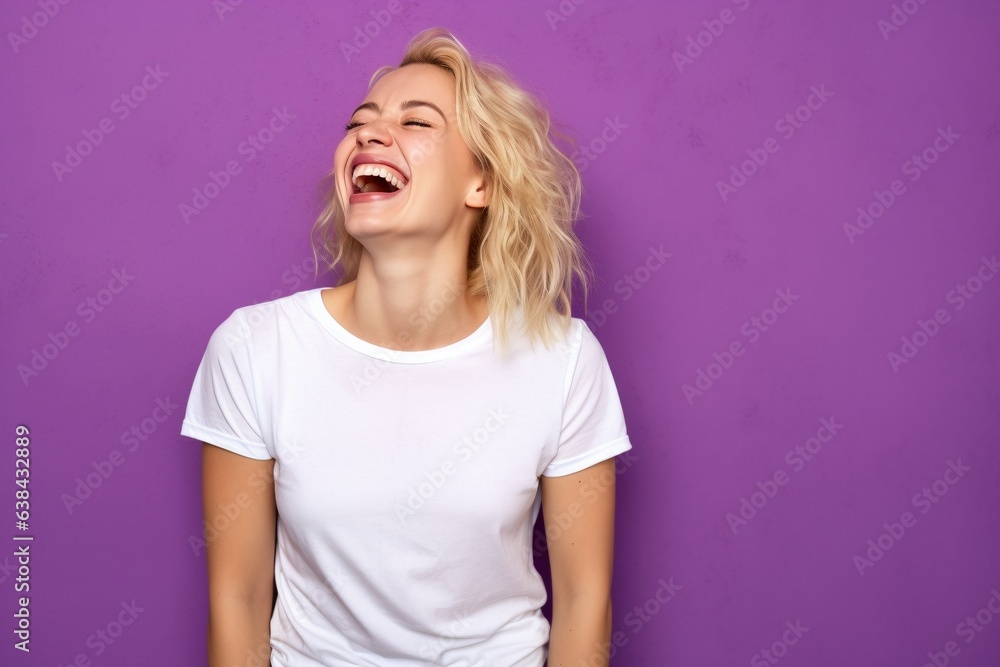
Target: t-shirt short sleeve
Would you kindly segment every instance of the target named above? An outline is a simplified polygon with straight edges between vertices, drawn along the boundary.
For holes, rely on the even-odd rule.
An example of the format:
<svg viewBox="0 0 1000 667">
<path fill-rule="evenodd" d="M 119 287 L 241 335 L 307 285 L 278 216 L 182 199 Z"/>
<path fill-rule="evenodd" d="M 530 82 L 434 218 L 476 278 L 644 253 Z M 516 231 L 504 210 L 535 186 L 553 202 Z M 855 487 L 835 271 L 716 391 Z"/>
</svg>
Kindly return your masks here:
<svg viewBox="0 0 1000 667">
<path fill-rule="evenodd" d="M 236 309 L 212 334 L 195 376 L 180 434 L 229 450 L 245 457 L 262 460 L 275 458 L 264 441 L 258 417 L 249 336 L 250 330 L 242 313 Z"/>
<path fill-rule="evenodd" d="M 606 356 L 597 338 L 583 321 L 579 321 L 578 356 L 569 374 L 558 446 L 557 451 L 542 472 L 543 476 L 552 477 L 568 475 L 632 449 L 627 432 L 619 396 Z"/>
</svg>

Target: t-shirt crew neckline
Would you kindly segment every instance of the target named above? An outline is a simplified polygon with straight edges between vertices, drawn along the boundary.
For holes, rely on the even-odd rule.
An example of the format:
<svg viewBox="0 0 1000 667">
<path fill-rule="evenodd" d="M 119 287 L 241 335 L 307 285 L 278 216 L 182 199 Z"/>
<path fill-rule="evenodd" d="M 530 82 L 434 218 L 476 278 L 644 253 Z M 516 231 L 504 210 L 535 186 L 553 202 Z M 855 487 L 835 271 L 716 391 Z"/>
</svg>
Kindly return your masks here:
<svg viewBox="0 0 1000 667">
<path fill-rule="evenodd" d="M 342 326 L 327 309 L 322 297 L 322 290 L 329 288 L 321 287 L 306 291 L 307 301 L 314 315 L 329 332 L 340 342 L 350 348 L 367 356 L 395 363 L 426 363 L 455 357 L 481 346 L 491 341 L 492 335 L 490 314 L 477 329 L 465 338 L 443 347 L 426 350 L 395 350 L 379 346 L 357 337 Z"/>
</svg>

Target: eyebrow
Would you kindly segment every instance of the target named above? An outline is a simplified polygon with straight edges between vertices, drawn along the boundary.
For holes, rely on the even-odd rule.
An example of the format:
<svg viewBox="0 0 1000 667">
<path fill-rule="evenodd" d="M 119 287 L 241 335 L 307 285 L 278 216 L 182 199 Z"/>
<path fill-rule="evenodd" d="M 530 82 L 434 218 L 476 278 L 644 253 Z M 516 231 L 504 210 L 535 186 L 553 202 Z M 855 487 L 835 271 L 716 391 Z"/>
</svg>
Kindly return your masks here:
<svg viewBox="0 0 1000 667">
<path fill-rule="evenodd" d="M 415 107 L 424 106 L 432 109 L 438 113 L 447 125 L 447 120 L 445 115 L 439 107 L 428 101 L 416 100 L 408 100 L 401 102 L 400 107 L 402 112 Z M 377 103 L 373 102 L 366 102 L 355 109 L 352 114 L 352 118 L 359 111 L 369 109 L 377 113 L 381 114 L 381 109 Z"/>
</svg>

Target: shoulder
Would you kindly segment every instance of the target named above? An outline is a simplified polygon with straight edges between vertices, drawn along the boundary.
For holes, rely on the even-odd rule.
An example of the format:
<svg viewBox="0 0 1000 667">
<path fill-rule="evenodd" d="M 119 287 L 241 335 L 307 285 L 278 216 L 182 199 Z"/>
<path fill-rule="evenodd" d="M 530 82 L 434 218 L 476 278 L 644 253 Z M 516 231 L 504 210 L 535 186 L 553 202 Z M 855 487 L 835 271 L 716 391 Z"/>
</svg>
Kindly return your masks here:
<svg viewBox="0 0 1000 667">
<path fill-rule="evenodd" d="M 602 344 L 585 320 L 573 316 L 560 345 L 566 365 L 567 383 L 584 382 L 586 378 L 596 378 L 610 372 L 609 361 Z"/>
<path fill-rule="evenodd" d="M 307 316 L 310 311 L 310 301 L 319 297 L 319 291 L 324 287 L 300 291 L 265 301 L 237 307 L 230 315 L 217 326 L 214 336 L 225 338 L 231 345 L 234 340 L 247 340 L 268 331 L 273 331 L 281 321 L 295 320 Z"/>
<path fill-rule="evenodd" d="M 523 316 L 518 317 L 516 323 L 520 334 L 517 347 L 525 354 L 531 357 L 533 363 L 542 364 L 543 359 L 560 368 L 567 377 L 571 377 L 581 360 L 593 358 L 596 352 L 598 357 L 602 356 L 601 346 L 596 337 L 583 319 L 576 317 L 562 317 L 554 313 L 548 313 L 544 324 L 549 334 L 549 338 L 546 342 L 541 325 L 530 335 L 524 325 Z"/>
<path fill-rule="evenodd" d="M 312 301 L 321 298 L 321 293 L 324 288 L 316 288 L 292 293 L 266 301 L 256 303 L 240 307 L 235 310 L 233 315 L 245 319 L 248 323 L 269 321 L 273 321 L 283 317 L 287 318 L 296 317 L 308 312 Z"/>
<path fill-rule="evenodd" d="M 550 329 L 556 334 L 558 342 L 557 346 L 570 353 L 572 357 L 577 357 L 582 353 L 588 352 L 596 348 L 600 349 L 600 343 L 584 319 L 576 317 L 570 317 L 567 322 L 565 318 L 561 320 L 556 315 L 550 315 Z"/>
</svg>

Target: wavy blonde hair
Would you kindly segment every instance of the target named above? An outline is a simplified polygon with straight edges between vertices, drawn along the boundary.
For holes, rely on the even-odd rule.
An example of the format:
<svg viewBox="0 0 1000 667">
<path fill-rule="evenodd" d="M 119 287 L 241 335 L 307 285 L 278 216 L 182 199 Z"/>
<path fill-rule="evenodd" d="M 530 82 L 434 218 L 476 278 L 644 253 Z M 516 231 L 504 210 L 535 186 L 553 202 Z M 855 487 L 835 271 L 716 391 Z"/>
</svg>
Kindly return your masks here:
<svg viewBox="0 0 1000 667">
<path fill-rule="evenodd" d="M 495 337 L 502 351 L 509 349 L 508 331 L 515 314 L 523 315 L 522 326 L 531 339 L 540 338 L 547 347 L 554 339 L 553 323 L 566 334 L 569 326 L 574 275 L 581 281 L 585 303 L 592 270 L 572 227 L 580 217 L 581 177 L 572 159 L 555 146 L 553 136 L 575 144 L 574 140 L 553 128 L 548 112 L 535 95 L 524 89 L 502 66 L 485 61 L 474 61 L 462 43 L 446 28 L 436 27 L 424 30 L 412 38 L 398 67 L 384 66 L 372 75 L 368 90 L 386 73 L 410 64 L 422 63 L 440 67 L 455 79 L 458 130 L 475 158 L 476 166 L 490 186 L 490 199 L 471 235 L 468 259 L 468 294 L 486 295 Z M 336 167 L 324 177 L 332 181 L 324 196 L 326 205 L 312 228 L 314 257 L 318 246 L 331 271 L 340 264 L 342 271 L 338 286 L 356 279 L 363 246 L 346 232 L 343 207 L 336 186 Z"/>
</svg>

